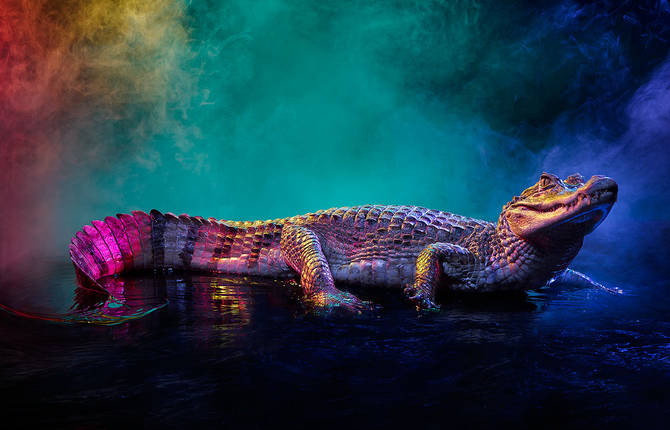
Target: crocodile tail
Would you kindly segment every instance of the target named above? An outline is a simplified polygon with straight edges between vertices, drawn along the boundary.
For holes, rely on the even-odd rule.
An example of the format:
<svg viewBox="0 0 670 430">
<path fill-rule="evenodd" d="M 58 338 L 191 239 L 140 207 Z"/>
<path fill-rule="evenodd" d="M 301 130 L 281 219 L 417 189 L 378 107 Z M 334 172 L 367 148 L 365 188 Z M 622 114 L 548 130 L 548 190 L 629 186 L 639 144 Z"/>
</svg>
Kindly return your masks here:
<svg viewBox="0 0 670 430">
<path fill-rule="evenodd" d="M 115 217 L 107 217 L 102 221 L 96 220 L 85 226 L 72 238 L 69 248 L 72 261 L 80 271 L 94 282 L 106 276 L 138 270 L 171 268 L 178 269 L 209 270 L 215 269 L 209 261 L 224 230 L 235 229 L 211 218 L 208 220 L 183 214 L 179 216 L 169 213 L 164 214 L 153 209 L 149 214 L 141 211 L 134 211 L 130 214 L 119 214 Z"/>
<path fill-rule="evenodd" d="M 142 295 L 132 289 L 133 283 L 126 280 L 110 278 L 108 276 L 135 270 L 168 268 L 234 272 L 240 269 L 240 262 L 247 264 L 249 259 L 238 258 L 254 249 L 245 245 L 254 243 L 258 244 L 270 233 L 277 241 L 282 228 L 275 223 L 263 224 L 261 228 L 253 227 L 256 223 L 225 222 L 186 215 L 165 214 L 153 209 L 149 214 L 139 211 L 105 218 L 104 221 L 95 220 L 74 235 L 69 246 L 70 255 L 77 272 L 78 283 L 81 290 L 97 289 L 107 293 L 107 299 L 101 305 L 78 307 L 79 302 L 67 314 L 45 314 L 25 312 L 0 304 L 0 309 L 18 316 L 60 323 L 85 323 L 103 325 L 114 325 L 138 318 L 163 307 L 168 302 L 154 294 Z M 236 251 L 235 258 L 229 258 L 233 247 Z M 131 295 L 126 294 L 127 286 L 131 286 Z M 234 260 L 237 264 L 231 264 L 227 260 Z"/>
</svg>

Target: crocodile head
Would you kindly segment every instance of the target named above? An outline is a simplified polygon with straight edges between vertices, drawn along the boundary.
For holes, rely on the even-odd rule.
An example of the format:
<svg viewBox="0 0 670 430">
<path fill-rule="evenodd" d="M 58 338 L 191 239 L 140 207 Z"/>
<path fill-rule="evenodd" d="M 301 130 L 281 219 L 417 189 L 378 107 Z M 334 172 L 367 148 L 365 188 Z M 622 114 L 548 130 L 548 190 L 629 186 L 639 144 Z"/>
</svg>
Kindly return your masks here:
<svg viewBox="0 0 670 430">
<path fill-rule="evenodd" d="M 552 242 L 558 239 L 579 240 L 592 231 L 604 220 L 616 200 L 618 187 L 615 181 L 608 177 L 597 175 L 586 181 L 580 174 L 574 174 L 563 180 L 556 176 L 548 173 L 543 173 L 536 184 L 526 189 L 520 196 L 516 197 L 503 208 L 503 215 L 512 231 L 518 236 L 532 242 Z"/>
</svg>

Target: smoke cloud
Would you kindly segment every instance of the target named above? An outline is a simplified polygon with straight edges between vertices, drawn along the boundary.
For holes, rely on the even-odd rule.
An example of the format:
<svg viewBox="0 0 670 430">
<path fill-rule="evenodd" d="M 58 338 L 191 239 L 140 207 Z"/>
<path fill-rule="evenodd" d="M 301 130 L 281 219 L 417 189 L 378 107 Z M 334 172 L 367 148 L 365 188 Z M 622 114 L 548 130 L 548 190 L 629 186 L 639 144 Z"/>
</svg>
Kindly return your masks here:
<svg viewBox="0 0 670 430">
<path fill-rule="evenodd" d="M 27 255 L 65 255 L 68 239 L 83 223 L 119 212 L 148 208 L 228 219 L 263 219 L 288 216 L 334 206 L 373 203 L 417 204 L 495 221 L 502 205 L 538 178 L 541 171 L 612 175 L 620 184 L 620 198 L 609 218 L 587 241 L 578 266 L 594 261 L 640 260 L 641 233 L 621 235 L 633 225 L 667 226 L 667 168 L 669 43 L 668 2 L 549 1 L 539 6 L 529 2 L 461 1 L 192 1 L 12 1 L 0 5 L 0 80 L 0 132 L 2 219 L 0 258 L 6 262 Z M 644 240 L 647 250 L 661 247 L 663 233 Z"/>
</svg>

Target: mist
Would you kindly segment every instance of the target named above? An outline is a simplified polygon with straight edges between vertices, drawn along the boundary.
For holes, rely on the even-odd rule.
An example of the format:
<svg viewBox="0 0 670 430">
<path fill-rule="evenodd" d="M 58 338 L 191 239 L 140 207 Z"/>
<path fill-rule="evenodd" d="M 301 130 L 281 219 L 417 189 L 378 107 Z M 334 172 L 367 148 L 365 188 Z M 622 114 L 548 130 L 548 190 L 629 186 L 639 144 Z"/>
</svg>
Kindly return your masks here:
<svg viewBox="0 0 670 430">
<path fill-rule="evenodd" d="M 553 1 L 537 6 L 526 2 L 280 1 L 97 1 L 4 1 L 0 7 L 0 101 L 0 171 L 3 226 L 0 235 L 0 256 L 3 262 L 48 255 L 66 258 L 68 240 L 84 223 L 121 212 L 152 209 L 227 219 L 272 219 L 331 207 L 364 204 L 415 204 L 495 221 L 503 204 L 535 181 L 544 169 L 563 176 L 574 173 L 611 175 L 620 185 L 620 197 L 608 219 L 587 240 L 576 266 L 588 266 L 586 255 L 612 267 L 667 256 L 668 210 L 668 142 L 670 115 L 669 7 L 666 1 L 624 3 Z M 610 280 L 626 281 L 624 271 Z"/>
</svg>

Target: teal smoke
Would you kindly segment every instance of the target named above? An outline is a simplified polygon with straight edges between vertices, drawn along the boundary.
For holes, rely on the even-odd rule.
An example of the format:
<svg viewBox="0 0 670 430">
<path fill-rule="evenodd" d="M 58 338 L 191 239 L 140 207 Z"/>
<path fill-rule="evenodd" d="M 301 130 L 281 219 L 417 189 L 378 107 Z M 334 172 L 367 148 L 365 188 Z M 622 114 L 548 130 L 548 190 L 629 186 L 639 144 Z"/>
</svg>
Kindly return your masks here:
<svg viewBox="0 0 670 430">
<path fill-rule="evenodd" d="M 544 168 L 559 173 L 610 174 L 621 183 L 622 196 L 633 196 L 625 176 L 631 155 L 616 150 L 630 142 L 631 109 L 642 113 L 649 98 L 638 96 L 644 88 L 652 88 L 668 55 L 668 43 L 661 38 L 668 9 L 664 2 L 655 2 L 653 11 L 640 4 L 617 6 L 604 2 L 553 1 L 536 6 L 526 2 L 464 1 L 268 1 L 194 1 L 184 5 L 183 26 L 188 35 L 188 46 L 170 79 L 170 94 L 160 116 L 139 101 L 126 107 L 123 122 L 105 112 L 79 118 L 73 139 L 93 150 L 82 153 L 53 192 L 53 239 L 44 250 L 65 254 L 68 238 L 86 222 L 119 212 L 152 209 L 227 219 L 266 219 L 289 216 L 330 207 L 374 203 L 415 204 L 491 220 L 496 220 L 501 206 L 535 180 Z M 668 157 L 657 136 L 646 137 L 645 145 L 654 155 L 632 184 L 637 191 L 649 184 L 652 173 L 660 174 Z M 638 209 L 624 201 L 626 218 L 638 216 Z M 610 217 L 612 226 L 622 222 L 615 210 Z M 645 29 L 656 29 L 657 39 L 643 35 Z M 667 127 L 666 118 L 648 127 Z"/>
</svg>

